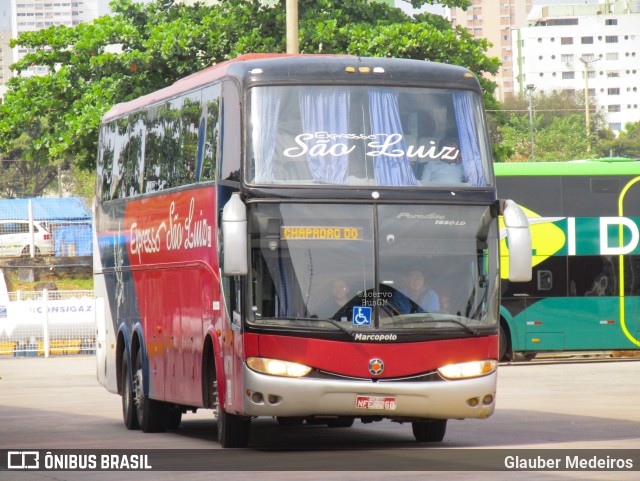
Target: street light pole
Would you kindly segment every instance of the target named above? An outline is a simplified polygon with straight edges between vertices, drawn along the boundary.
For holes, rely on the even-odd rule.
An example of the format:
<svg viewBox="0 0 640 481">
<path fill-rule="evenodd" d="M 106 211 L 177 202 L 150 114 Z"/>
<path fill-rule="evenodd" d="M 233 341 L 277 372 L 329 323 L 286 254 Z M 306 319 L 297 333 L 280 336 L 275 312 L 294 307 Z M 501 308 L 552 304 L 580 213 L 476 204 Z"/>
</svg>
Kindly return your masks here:
<svg viewBox="0 0 640 481">
<path fill-rule="evenodd" d="M 589 70 L 588 70 L 592 63 L 600 59 L 586 59 L 583 57 L 578 58 L 584 65 L 585 91 L 585 127 L 587 143 L 587 152 L 590 152 L 591 143 L 590 138 L 590 114 L 589 93 L 588 78 L 589 74 Z"/>
<path fill-rule="evenodd" d="M 531 161 L 535 163 L 534 150 L 534 132 L 533 127 L 532 94 L 536 87 L 532 84 L 526 84 L 526 88 L 529 98 L 529 104 L 528 108 L 529 112 L 530 134 L 531 154 Z"/>
<path fill-rule="evenodd" d="M 286 0 L 286 54 L 299 54 L 298 25 L 298 0 Z"/>
</svg>

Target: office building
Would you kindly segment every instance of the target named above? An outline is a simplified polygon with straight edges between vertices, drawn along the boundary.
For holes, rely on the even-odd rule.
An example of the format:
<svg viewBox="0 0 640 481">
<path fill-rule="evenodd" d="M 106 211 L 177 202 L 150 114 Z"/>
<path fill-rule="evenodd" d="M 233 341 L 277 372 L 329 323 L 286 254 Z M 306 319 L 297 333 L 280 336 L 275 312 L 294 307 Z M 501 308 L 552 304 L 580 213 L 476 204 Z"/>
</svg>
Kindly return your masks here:
<svg viewBox="0 0 640 481">
<path fill-rule="evenodd" d="M 0 69 L 3 73 L 0 83 L 0 89 L 9 79 L 8 75 L 4 74 L 12 63 L 16 62 L 27 54 L 27 49 L 19 46 L 13 49 L 10 55 L 5 55 L 4 49 L 5 45 L 4 41 L 8 31 L 11 38 L 17 38 L 22 32 L 31 32 L 59 25 L 70 27 L 90 21 L 99 16 L 98 6 L 99 0 L 3 0 L 0 10 L 3 42 Z M 47 72 L 45 67 L 35 66 L 26 71 L 22 75 L 41 75 Z"/>
<path fill-rule="evenodd" d="M 513 77 L 518 92 L 525 92 L 527 88 L 546 93 L 563 92 L 582 96 L 588 91 L 590 112 L 597 109 L 604 114 L 609 128 L 614 131 L 621 131 L 626 123 L 640 121 L 640 1 L 605 1 L 599 4 L 554 5 L 537 7 L 530 12 L 525 25 L 513 32 L 513 52 L 517 60 L 514 66 Z"/>
<path fill-rule="evenodd" d="M 466 11 L 459 8 L 444 8 L 444 16 L 449 18 L 453 25 L 465 27 L 472 36 L 477 39 L 486 38 L 492 45 L 486 53 L 490 57 L 498 57 L 503 65 L 495 77 L 489 77 L 497 83 L 495 95 L 498 100 L 502 101 L 507 98 L 517 94 L 513 82 L 514 53 L 512 49 L 512 34 L 513 30 L 523 24 L 532 8 L 532 0 L 472 0 L 472 4 Z"/>
</svg>

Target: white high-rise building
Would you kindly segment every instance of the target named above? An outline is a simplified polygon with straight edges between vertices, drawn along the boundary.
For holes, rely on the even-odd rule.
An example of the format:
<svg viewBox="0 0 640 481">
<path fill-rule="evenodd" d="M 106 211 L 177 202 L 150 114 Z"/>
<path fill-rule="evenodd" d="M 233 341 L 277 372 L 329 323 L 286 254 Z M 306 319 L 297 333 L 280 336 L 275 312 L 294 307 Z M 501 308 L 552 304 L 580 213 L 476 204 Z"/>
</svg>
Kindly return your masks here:
<svg viewBox="0 0 640 481">
<path fill-rule="evenodd" d="M 626 123 L 640 121 L 640 1 L 612 1 L 595 4 L 555 5 L 534 8 L 528 18 L 525 26 L 513 32 L 514 72 L 514 84 L 521 93 L 526 93 L 527 88 L 546 93 L 563 92 L 574 94 L 588 92 L 590 112 L 596 109 L 605 114 L 609 128 L 614 131 L 621 131 Z"/>
<path fill-rule="evenodd" d="M 495 94 L 496 98 L 501 101 L 514 95 L 513 74 L 514 53 L 512 49 L 512 36 L 513 29 L 521 25 L 525 20 L 532 7 L 532 0 L 471 0 L 472 4 L 466 11 L 459 8 L 444 8 L 445 16 L 449 18 L 453 25 L 465 27 L 475 39 L 485 38 L 491 43 L 491 47 L 487 50 L 487 55 L 491 57 L 498 57 L 502 64 L 496 76 L 492 78 L 498 85 Z"/>
<path fill-rule="evenodd" d="M 40 30 L 61 25 L 72 27 L 84 22 L 88 22 L 99 16 L 99 0 L 10 0 L 11 36 L 15 39 L 20 33 Z M 12 64 L 25 56 L 28 50 L 22 46 L 13 49 Z M 36 75 L 46 73 L 46 67 L 35 66 L 22 74 L 29 75 Z M 0 13 L 6 10 L 0 8 Z M 3 0 L 4 5 L 8 0 Z M 5 61 L 3 57 L 3 69 Z"/>
</svg>

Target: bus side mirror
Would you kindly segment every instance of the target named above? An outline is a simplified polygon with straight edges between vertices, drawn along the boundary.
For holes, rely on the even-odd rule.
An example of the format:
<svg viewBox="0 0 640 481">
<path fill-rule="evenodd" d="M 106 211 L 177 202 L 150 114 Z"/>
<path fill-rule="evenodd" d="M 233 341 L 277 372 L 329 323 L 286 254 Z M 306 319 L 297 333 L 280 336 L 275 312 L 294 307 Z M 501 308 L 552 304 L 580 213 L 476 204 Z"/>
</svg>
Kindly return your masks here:
<svg viewBox="0 0 640 481">
<path fill-rule="evenodd" d="M 234 193 L 224 207 L 222 215 L 223 247 L 223 273 L 230 276 L 239 275 L 246 275 L 248 271 L 247 242 L 247 224 L 246 207 L 240 198 L 240 193 Z"/>
<path fill-rule="evenodd" d="M 513 200 L 506 200 L 500 202 L 503 218 L 507 232 L 507 240 L 509 252 L 509 271 L 508 280 L 515 282 L 527 282 L 531 280 L 532 276 L 532 243 L 528 220 L 523 210 Z"/>
</svg>

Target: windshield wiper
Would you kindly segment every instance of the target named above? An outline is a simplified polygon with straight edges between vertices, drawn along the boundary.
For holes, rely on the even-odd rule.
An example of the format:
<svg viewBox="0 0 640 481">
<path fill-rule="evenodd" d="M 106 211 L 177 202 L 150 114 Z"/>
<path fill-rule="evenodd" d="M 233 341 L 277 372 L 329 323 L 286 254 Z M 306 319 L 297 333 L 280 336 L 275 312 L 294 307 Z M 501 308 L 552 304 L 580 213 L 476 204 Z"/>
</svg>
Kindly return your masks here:
<svg viewBox="0 0 640 481">
<path fill-rule="evenodd" d="M 449 318 L 434 318 L 431 314 L 423 313 L 410 315 L 413 317 L 396 320 L 392 320 L 394 325 L 398 325 L 416 323 L 420 323 L 424 322 L 428 323 L 449 322 L 458 325 L 462 327 L 469 333 L 475 336 L 480 336 L 480 332 L 477 330 L 458 320 Z"/>
<path fill-rule="evenodd" d="M 343 325 L 345 323 L 336 321 L 332 319 L 321 319 L 317 317 L 275 317 L 271 318 L 262 318 L 255 321 L 264 324 L 279 325 L 281 321 L 313 321 L 314 323 L 325 322 L 329 323 L 338 328 L 346 333 L 351 334 L 347 327 Z"/>
<path fill-rule="evenodd" d="M 336 321 L 332 319 L 322 319 L 322 321 L 331 323 L 333 325 L 337 327 L 341 330 L 346 333 L 351 334 L 351 331 L 348 330 L 346 326 L 343 325 L 343 322 L 339 321 Z"/>
</svg>

